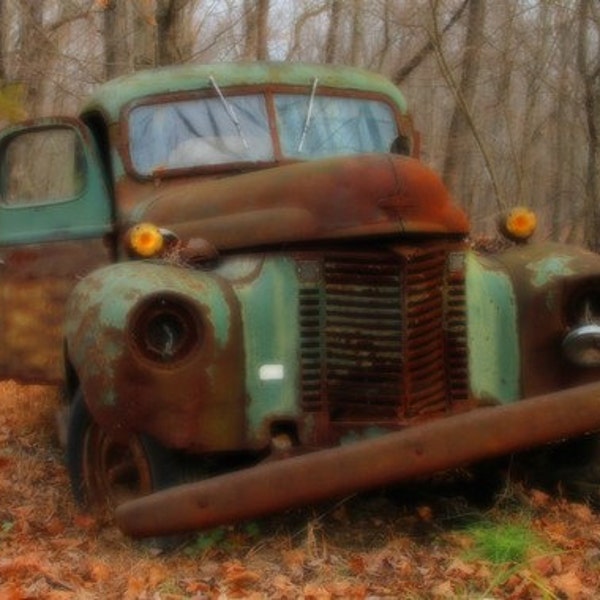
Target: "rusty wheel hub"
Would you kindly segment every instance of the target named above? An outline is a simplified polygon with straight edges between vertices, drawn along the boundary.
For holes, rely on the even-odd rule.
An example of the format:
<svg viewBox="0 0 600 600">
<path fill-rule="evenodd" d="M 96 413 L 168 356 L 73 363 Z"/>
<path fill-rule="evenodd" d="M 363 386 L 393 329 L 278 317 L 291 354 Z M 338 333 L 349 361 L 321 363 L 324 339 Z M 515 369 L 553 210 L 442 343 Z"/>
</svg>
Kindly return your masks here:
<svg viewBox="0 0 600 600">
<path fill-rule="evenodd" d="M 90 502 L 96 505 L 105 504 L 112 508 L 127 500 L 147 494 L 152 491 L 152 483 L 151 468 L 143 444 L 137 436 L 132 435 L 127 441 L 117 440 L 101 429 L 97 424 L 93 423 L 87 432 L 84 440 L 83 475 L 86 494 Z"/>
</svg>

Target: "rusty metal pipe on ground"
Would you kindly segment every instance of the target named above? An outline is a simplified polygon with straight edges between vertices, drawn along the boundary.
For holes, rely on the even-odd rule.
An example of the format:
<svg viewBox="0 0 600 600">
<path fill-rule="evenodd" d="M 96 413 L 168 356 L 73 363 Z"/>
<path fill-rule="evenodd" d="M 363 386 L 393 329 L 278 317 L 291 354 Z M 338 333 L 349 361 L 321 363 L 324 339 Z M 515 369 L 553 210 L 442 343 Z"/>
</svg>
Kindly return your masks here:
<svg viewBox="0 0 600 600">
<path fill-rule="evenodd" d="M 596 383 L 518 402 L 507 406 L 478 408 L 466 413 L 430 422 L 376 438 L 269 463 L 205 480 L 179 486 L 127 502 L 117 508 L 116 515 L 117 523 L 123 532 L 134 537 L 160 536 L 213 527 L 266 515 L 275 512 L 406 480 L 485 459 L 499 456 L 600 429 L 600 383 Z"/>
</svg>

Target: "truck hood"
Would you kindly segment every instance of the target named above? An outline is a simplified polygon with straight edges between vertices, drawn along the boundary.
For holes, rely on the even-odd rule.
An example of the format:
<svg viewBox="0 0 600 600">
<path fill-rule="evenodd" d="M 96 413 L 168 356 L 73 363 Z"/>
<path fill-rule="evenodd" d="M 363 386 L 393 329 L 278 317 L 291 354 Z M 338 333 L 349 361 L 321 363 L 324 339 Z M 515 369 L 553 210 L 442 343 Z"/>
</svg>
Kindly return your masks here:
<svg viewBox="0 0 600 600">
<path fill-rule="evenodd" d="M 203 238 L 222 250 L 293 242 L 347 238 L 360 238 L 377 235 L 428 234 L 467 234 L 468 220 L 464 213 L 454 205 L 448 192 L 437 175 L 418 161 L 405 157 L 383 154 L 370 154 L 291 164 L 224 178 L 185 183 L 156 193 L 153 198 L 139 206 L 131 216 L 134 222 L 147 221 L 172 230 L 183 240 Z"/>
</svg>

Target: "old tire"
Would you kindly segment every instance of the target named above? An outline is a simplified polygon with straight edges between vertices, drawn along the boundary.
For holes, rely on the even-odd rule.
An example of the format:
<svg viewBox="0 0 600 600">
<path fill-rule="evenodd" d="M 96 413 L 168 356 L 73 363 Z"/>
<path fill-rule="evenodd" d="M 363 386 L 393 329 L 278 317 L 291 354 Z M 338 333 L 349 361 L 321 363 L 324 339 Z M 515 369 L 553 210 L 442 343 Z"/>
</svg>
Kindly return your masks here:
<svg viewBox="0 0 600 600">
<path fill-rule="evenodd" d="M 88 409 L 82 393 L 78 390 L 71 407 L 67 444 L 67 463 L 72 489 L 76 500 L 84 506 L 96 509 L 106 508 L 111 512 L 119 504 L 126 500 L 141 496 L 177 483 L 177 470 L 172 461 L 171 453 L 149 438 L 133 434 L 125 441 L 114 439 L 95 422 Z"/>
</svg>

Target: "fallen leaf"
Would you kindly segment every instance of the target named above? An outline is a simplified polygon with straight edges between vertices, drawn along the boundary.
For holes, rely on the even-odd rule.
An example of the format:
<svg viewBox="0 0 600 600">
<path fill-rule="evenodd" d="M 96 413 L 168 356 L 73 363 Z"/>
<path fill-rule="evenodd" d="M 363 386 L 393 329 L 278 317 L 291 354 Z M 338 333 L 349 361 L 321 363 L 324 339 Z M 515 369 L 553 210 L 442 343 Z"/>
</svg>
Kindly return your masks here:
<svg viewBox="0 0 600 600">
<path fill-rule="evenodd" d="M 581 598 L 590 598 L 590 591 L 583 584 L 577 573 L 573 571 L 570 571 L 563 574 L 554 576 L 550 578 L 552 585 L 559 591 L 566 595 L 566 597 L 570 600 Z"/>
<path fill-rule="evenodd" d="M 455 598 L 455 592 L 451 582 L 449 581 L 445 581 L 435 586 L 432 590 L 432 596 L 435 598 Z"/>
<path fill-rule="evenodd" d="M 270 596 L 274 598 L 294 598 L 297 593 L 297 586 L 286 576 L 281 574 L 277 574 L 271 578 L 269 592 Z"/>
<path fill-rule="evenodd" d="M 90 515 L 86 514 L 76 514 L 73 520 L 74 525 L 80 529 L 89 530 L 95 529 L 98 524 L 96 518 Z"/>
<path fill-rule="evenodd" d="M 112 574 L 112 570 L 110 568 L 106 563 L 102 562 L 96 562 L 91 566 L 90 572 L 92 579 L 96 582 L 100 582 L 108 580 Z"/>
<path fill-rule="evenodd" d="M 446 570 L 447 575 L 457 576 L 456 575 L 466 578 L 472 576 L 476 571 L 476 566 L 465 562 L 459 558 L 455 558 L 449 565 Z"/>
<path fill-rule="evenodd" d="M 223 577 L 226 583 L 231 586 L 237 588 L 247 586 L 260 580 L 261 576 L 257 573 L 249 570 L 238 561 L 230 561 L 223 564 Z"/>
<path fill-rule="evenodd" d="M 348 566 L 351 572 L 355 575 L 359 575 L 365 572 L 366 568 L 366 562 L 364 557 L 360 555 L 354 554 L 349 558 L 348 562 Z"/>
<path fill-rule="evenodd" d="M 547 506 L 550 503 L 551 499 L 550 495 L 540 490 L 534 489 L 530 491 L 529 496 L 532 505 L 538 508 Z"/>
<path fill-rule="evenodd" d="M 594 515 L 589 505 L 574 503 L 569 504 L 569 512 L 577 519 L 585 523 L 591 523 L 594 519 Z"/>
<path fill-rule="evenodd" d="M 303 600 L 329 600 L 332 598 L 332 594 L 323 586 L 311 583 L 308 584 L 303 587 Z"/>
</svg>

